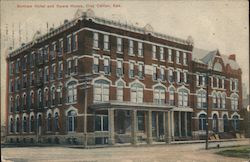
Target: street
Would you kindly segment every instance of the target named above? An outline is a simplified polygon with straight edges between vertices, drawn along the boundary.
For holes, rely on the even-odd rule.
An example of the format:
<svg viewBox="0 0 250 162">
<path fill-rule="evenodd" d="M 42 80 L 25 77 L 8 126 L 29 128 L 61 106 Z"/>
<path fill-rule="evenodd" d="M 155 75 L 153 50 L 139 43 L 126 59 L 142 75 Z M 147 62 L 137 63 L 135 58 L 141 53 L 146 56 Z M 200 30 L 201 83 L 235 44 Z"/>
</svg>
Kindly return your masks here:
<svg viewBox="0 0 250 162">
<path fill-rule="evenodd" d="M 24 147 L 6 148 L 2 148 L 2 155 L 4 159 L 17 162 L 24 162 L 28 161 L 30 162 L 47 161 L 54 162 L 58 161 L 63 162 L 247 162 L 247 159 L 224 157 L 219 155 L 213 154 L 218 151 L 224 148 L 218 148 L 207 150 L 204 149 L 205 143 L 196 143 L 194 144 L 184 144 L 162 145 L 158 145 L 137 147 L 133 147 L 129 146 L 125 147 L 114 147 L 102 148 L 88 149 L 76 148 L 58 147 L 54 146 L 50 147 Z M 249 140 L 243 141 L 233 141 L 220 143 L 220 147 L 239 145 L 245 145 L 249 144 Z M 208 147 L 216 147 L 218 143 L 210 143 Z"/>
</svg>

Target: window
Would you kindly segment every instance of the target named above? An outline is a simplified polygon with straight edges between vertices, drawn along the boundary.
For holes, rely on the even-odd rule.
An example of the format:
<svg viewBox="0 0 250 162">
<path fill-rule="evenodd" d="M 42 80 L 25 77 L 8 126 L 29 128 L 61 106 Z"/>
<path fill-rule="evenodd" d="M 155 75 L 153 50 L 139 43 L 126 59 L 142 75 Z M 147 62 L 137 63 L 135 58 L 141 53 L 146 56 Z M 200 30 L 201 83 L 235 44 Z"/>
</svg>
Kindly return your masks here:
<svg viewBox="0 0 250 162">
<path fill-rule="evenodd" d="M 63 50 L 63 39 L 60 39 L 59 42 L 58 51 L 58 55 L 59 57 L 62 56 Z"/>
<path fill-rule="evenodd" d="M 171 49 L 168 49 L 168 62 L 173 62 L 172 51 Z"/>
<path fill-rule="evenodd" d="M 136 103 L 143 103 L 143 87 L 142 85 L 138 83 L 134 83 L 133 85 L 132 83 L 131 90 L 131 102 Z"/>
<path fill-rule="evenodd" d="M 68 83 L 67 86 L 67 102 L 69 103 L 73 103 L 77 101 L 77 89 L 76 84 L 78 84 L 74 81 L 72 81 Z"/>
<path fill-rule="evenodd" d="M 108 131 L 108 116 L 106 115 L 96 115 L 95 118 L 95 131 Z"/>
<path fill-rule="evenodd" d="M 35 64 L 35 59 L 36 61 L 35 54 L 33 51 L 30 55 L 30 67 L 33 67 Z"/>
<path fill-rule="evenodd" d="M 40 108 L 41 110 L 42 106 L 42 92 L 40 88 L 38 91 L 37 100 L 38 104 L 38 108 Z"/>
<path fill-rule="evenodd" d="M 109 82 L 105 80 L 97 80 L 96 82 L 95 80 L 94 87 L 94 102 L 105 102 L 109 101 Z"/>
<path fill-rule="evenodd" d="M 222 99 L 221 97 L 222 101 L 222 105 L 221 108 L 225 109 L 226 108 L 225 104 L 226 106 L 226 95 L 224 94 L 221 95 Z"/>
<path fill-rule="evenodd" d="M 10 128 L 9 129 L 12 134 L 14 131 L 14 122 L 13 118 L 10 118 L 10 120 L 9 124 Z"/>
<path fill-rule="evenodd" d="M 200 116 L 199 114 L 199 130 L 203 130 L 202 131 L 206 130 L 206 115 L 205 114 L 201 114 Z"/>
<path fill-rule="evenodd" d="M 14 81 L 11 79 L 10 78 L 9 89 L 10 92 L 14 92 Z"/>
<path fill-rule="evenodd" d="M 62 104 L 63 94 L 62 90 L 62 86 L 60 86 L 62 85 L 58 86 L 57 92 L 58 96 L 58 104 Z"/>
<path fill-rule="evenodd" d="M 134 73 L 134 64 L 135 63 L 131 62 L 129 64 L 129 78 L 133 78 L 135 74 Z"/>
<path fill-rule="evenodd" d="M 156 59 L 156 46 L 154 45 L 152 45 L 152 59 Z"/>
<path fill-rule="evenodd" d="M 224 90 L 225 86 L 225 81 L 226 80 L 222 79 L 222 87 Z"/>
<path fill-rule="evenodd" d="M 170 83 L 174 82 L 173 69 L 169 69 L 168 72 L 168 80 Z"/>
<path fill-rule="evenodd" d="M 72 60 L 70 59 L 71 60 L 67 60 L 67 74 L 70 75 L 71 74 L 73 70 L 71 69 L 73 69 L 72 66 Z"/>
<path fill-rule="evenodd" d="M 232 126 L 235 131 L 238 131 L 239 129 L 239 117 L 235 115 L 234 115 L 232 119 Z"/>
<path fill-rule="evenodd" d="M 164 48 L 162 47 L 160 47 L 160 60 L 164 60 Z"/>
<path fill-rule="evenodd" d="M 16 62 L 16 68 L 15 66 L 16 73 L 19 73 L 20 61 L 19 57 Z"/>
<path fill-rule="evenodd" d="M 51 60 L 55 59 L 56 45 L 55 41 L 54 44 L 53 42 L 51 48 L 50 52 Z"/>
<path fill-rule="evenodd" d="M 237 110 L 238 108 L 238 96 L 236 95 L 232 95 L 231 98 L 231 106 L 232 110 Z"/>
<path fill-rule="evenodd" d="M 39 114 L 37 120 L 37 126 L 39 132 L 40 130 L 39 129 L 42 125 L 42 118 L 41 114 Z"/>
<path fill-rule="evenodd" d="M 99 58 L 98 57 L 94 57 L 93 64 L 93 71 L 94 73 L 98 73 L 99 71 Z"/>
<path fill-rule="evenodd" d="M 32 90 L 30 93 L 30 109 L 33 109 L 35 100 L 34 92 Z"/>
<path fill-rule="evenodd" d="M 207 92 L 200 91 L 199 93 L 198 91 L 197 98 L 197 107 L 200 108 L 207 108 L 206 93 Z"/>
<path fill-rule="evenodd" d="M 59 116 L 57 111 L 54 116 L 54 128 L 57 133 L 59 130 Z"/>
<path fill-rule="evenodd" d="M 179 64 L 180 64 L 180 52 L 178 51 L 176 51 L 176 63 Z"/>
<path fill-rule="evenodd" d="M 18 94 L 16 97 L 15 107 L 16 105 L 16 111 L 19 111 L 20 109 L 20 98 Z"/>
<path fill-rule="evenodd" d="M 47 131 L 50 131 L 48 132 L 52 131 L 52 117 L 50 112 L 47 116 Z"/>
<path fill-rule="evenodd" d="M 13 112 L 14 108 L 14 101 L 13 97 L 10 97 L 9 102 L 10 103 L 9 106 L 9 112 Z"/>
<path fill-rule="evenodd" d="M 67 121 L 68 131 L 71 132 L 75 132 L 77 127 L 77 113 L 73 110 L 71 111 L 69 111 L 67 115 L 68 115 L 68 121 L 67 119 L 68 123 Z"/>
<path fill-rule="evenodd" d="M 186 65 L 187 65 L 188 60 L 187 59 L 187 55 L 184 51 L 183 56 L 183 64 Z"/>
<path fill-rule="evenodd" d="M 43 48 L 40 48 L 38 51 L 38 59 L 37 57 L 39 64 L 43 63 L 43 58 L 44 60 L 43 56 L 44 54 L 43 50 L 44 52 Z"/>
<path fill-rule="evenodd" d="M 122 46 L 123 48 L 122 38 L 117 37 L 117 52 L 122 52 L 123 50 L 123 49 Z"/>
<path fill-rule="evenodd" d="M 157 66 L 153 66 L 153 75 L 152 73 L 153 80 L 157 80 Z"/>
<path fill-rule="evenodd" d="M 124 76 L 123 75 L 123 61 L 121 60 L 117 60 L 117 66 L 116 73 L 118 77 Z"/>
<path fill-rule="evenodd" d="M 154 103 L 160 104 L 164 104 L 165 102 L 165 89 L 163 87 L 159 86 L 157 86 L 154 90 Z"/>
<path fill-rule="evenodd" d="M 175 93 L 173 88 L 170 88 L 169 93 L 169 105 L 173 106 L 175 101 L 175 100 L 174 97 L 175 99 L 174 95 L 175 97 L 174 93 Z"/>
<path fill-rule="evenodd" d="M 98 33 L 93 33 L 93 46 L 94 48 L 98 48 L 99 37 Z"/>
<path fill-rule="evenodd" d="M 27 118 L 25 117 L 23 117 L 23 127 L 22 125 L 23 129 L 23 132 L 27 132 Z"/>
<path fill-rule="evenodd" d="M 129 40 L 129 55 L 133 55 L 134 53 L 134 42 L 131 40 Z"/>
<path fill-rule="evenodd" d="M 213 115 L 212 124 L 212 128 L 214 132 L 218 132 L 218 118 L 216 114 Z"/>
<path fill-rule="evenodd" d="M 138 56 L 143 56 L 143 46 L 142 42 L 138 42 Z"/>
<path fill-rule="evenodd" d="M 76 33 L 75 32 L 72 36 L 73 42 L 72 40 L 72 45 L 73 51 L 77 50 L 78 48 L 78 34 Z"/>
<path fill-rule="evenodd" d="M 104 58 L 104 73 L 107 74 L 105 75 L 110 74 L 110 62 L 109 58 Z"/>
<path fill-rule="evenodd" d="M 224 132 L 228 132 L 228 119 L 226 114 L 224 114 L 223 117 L 223 124 Z"/>
<path fill-rule="evenodd" d="M 109 36 L 108 35 L 104 35 L 104 50 L 109 50 Z"/>
<path fill-rule="evenodd" d="M 45 67 L 44 74 L 44 81 L 47 82 L 49 81 L 49 71 L 48 67 Z"/>
<path fill-rule="evenodd" d="M 67 36 L 67 51 L 68 53 L 71 52 L 71 35 Z"/>
<path fill-rule="evenodd" d="M 213 97 L 213 108 L 217 108 L 217 104 L 216 95 L 214 92 Z"/>
<path fill-rule="evenodd" d="M 176 71 L 177 76 L 176 74 L 177 79 L 176 77 L 177 83 L 181 83 L 181 75 L 180 77 L 181 72 L 180 71 Z"/>
<path fill-rule="evenodd" d="M 219 94 L 217 94 L 217 108 L 221 108 L 221 95 Z"/>
<path fill-rule="evenodd" d="M 56 93 L 55 87 L 52 87 L 51 90 L 51 94 L 50 92 L 51 96 L 51 105 L 54 106 L 55 104 L 55 98 L 56 100 L 55 96 L 56 97 L 55 91 Z"/>
<path fill-rule="evenodd" d="M 78 70 L 78 60 L 79 59 L 75 58 L 73 60 L 73 73 L 77 74 Z"/>
<path fill-rule="evenodd" d="M 144 67 L 143 63 L 139 63 L 138 75 L 139 79 L 143 79 L 144 74 L 143 71 L 143 65 Z"/>
<path fill-rule="evenodd" d="M 178 100 L 179 106 L 183 106 L 184 107 L 188 106 L 188 91 L 184 89 L 180 89 L 182 90 L 179 90 L 178 95 Z"/>
<path fill-rule="evenodd" d="M 27 86 L 27 75 L 25 75 L 27 74 L 23 75 L 23 79 L 22 84 L 23 82 L 23 88 L 26 88 Z"/>
<path fill-rule="evenodd" d="M 160 70 L 160 78 L 163 82 L 165 79 L 165 71 L 163 67 L 161 67 Z"/>
<path fill-rule="evenodd" d="M 138 122 L 137 126 L 137 130 L 140 131 L 144 131 L 145 129 L 145 119 L 144 112 L 139 111 L 137 114 L 137 124 Z"/>
<path fill-rule="evenodd" d="M 35 128 L 35 122 L 33 114 L 30 118 L 30 132 L 34 132 Z"/>
<path fill-rule="evenodd" d="M 35 77 L 34 72 L 31 72 L 30 75 L 30 79 L 29 77 L 30 81 L 30 85 L 33 86 L 34 86 L 35 81 Z"/>
<path fill-rule="evenodd" d="M 58 64 L 58 77 L 59 79 L 62 78 L 63 74 L 63 64 L 61 60 Z"/>
<path fill-rule="evenodd" d="M 187 72 L 185 70 L 183 73 L 184 81 L 184 83 L 188 83 L 187 76 Z"/>
<path fill-rule="evenodd" d="M 121 81 L 117 83 L 117 100 L 119 101 L 123 101 L 123 90 L 124 86 L 123 81 L 122 83 Z"/>
<path fill-rule="evenodd" d="M 24 111 L 25 110 L 27 109 L 27 97 L 26 93 L 24 93 L 22 99 L 22 103 Z"/>
<path fill-rule="evenodd" d="M 25 55 L 23 59 L 22 70 L 26 70 L 27 63 L 28 63 L 27 59 L 27 55 Z"/>
</svg>

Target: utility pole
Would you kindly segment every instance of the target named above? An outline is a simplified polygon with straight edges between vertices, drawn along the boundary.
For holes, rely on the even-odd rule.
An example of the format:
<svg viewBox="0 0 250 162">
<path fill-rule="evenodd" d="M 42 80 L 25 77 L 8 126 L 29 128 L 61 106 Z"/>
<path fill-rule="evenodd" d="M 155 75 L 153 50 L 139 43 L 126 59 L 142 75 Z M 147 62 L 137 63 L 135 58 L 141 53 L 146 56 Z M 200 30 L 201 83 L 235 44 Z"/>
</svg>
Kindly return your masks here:
<svg viewBox="0 0 250 162">
<path fill-rule="evenodd" d="M 208 142 L 209 135 L 209 131 L 208 133 L 209 128 L 208 125 L 209 127 L 208 120 L 209 119 L 208 116 L 209 110 L 208 112 L 209 106 L 209 76 L 211 72 L 211 68 L 210 70 L 209 68 L 206 74 L 206 87 L 207 85 L 206 90 L 207 91 L 206 94 L 207 105 L 206 114 L 207 112 L 206 119 L 206 143 L 205 147 L 206 151 L 208 149 L 208 145 L 209 141 Z"/>
</svg>

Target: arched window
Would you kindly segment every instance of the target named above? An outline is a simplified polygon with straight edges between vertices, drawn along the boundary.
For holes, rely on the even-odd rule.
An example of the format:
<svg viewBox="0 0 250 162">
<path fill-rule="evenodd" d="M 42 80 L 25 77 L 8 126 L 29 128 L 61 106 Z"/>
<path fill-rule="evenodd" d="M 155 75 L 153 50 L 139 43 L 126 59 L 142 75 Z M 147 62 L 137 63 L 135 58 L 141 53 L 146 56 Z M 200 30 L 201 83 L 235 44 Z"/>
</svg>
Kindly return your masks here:
<svg viewBox="0 0 250 162">
<path fill-rule="evenodd" d="M 119 101 L 123 101 L 123 93 L 124 83 L 120 81 L 117 83 L 117 100 Z"/>
<path fill-rule="evenodd" d="M 47 116 L 47 131 L 52 131 L 52 121 L 51 123 L 52 119 L 51 114 L 50 112 Z"/>
<path fill-rule="evenodd" d="M 109 82 L 105 80 L 97 80 L 96 82 L 95 80 L 94 87 L 94 101 L 97 102 L 104 102 L 109 101 Z"/>
<path fill-rule="evenodd" d="M 206 93 L 207 92 L 202 91 L 198 92 L 197 97 L 197 108 L 207 108 L 207 104 Z"/>
<path fill-rule="evenodd" d="M 76 88 L 77 82 L 73 81 L 72 81 L 68 83 L 67 86 L 67 102 L 69 103 L 73 103 L 77 101 L 77 86 Z"/>
<path fill-rule="evenodd" d="M 61 85 L 60 86 L 59 85 L 57 90 L 58 98 L 58 104 L 62 104 L 63 97 L 63 93 L 62 90 L 63 92 L 62 85 Z"/>
<path fill-rule="evenodd" d="M 228 132 L 228 119 L 226 114 L 224 114 L 223 117 L 223 124 L 224 132 Z"/>
<path fill-rule="evenodd" d="M 16 111 L 19 111 L 20 109 L 20 98 L 18 94 L 16 97 L 15 107 L 16 105 Z"/>
<path fill-rule="evenodd" d="M 199 130 L 206 130 L 206 115 L 204 114 L 200 114 L 199 117 Z"/>
<path fill-rule="evenodd" d="M 163 104 L 165 103 L 165 95 L 166 91 L 165 93 L 165 88 L 160 86 L 158 86 L 154 88 L 154 103 Z"/>
<path fill-rule="evenodd" d="M 30 118 L 30 132 L 34 132 L 35 128 L 35 122 L 33 114 Z"/>
<path fill-rule="evenodd" d="M 23 95 L 22 101 L 23 109 L 26 110 L 27 109 L 26 105 L 27 107 L 27 97 L 25 92 Z"/>
<path fill-rule="evenodd" d="M 184 106 L 182 107 L 188 106 L 188 91 L 184 89 L 180 89 L 182 90 L 179 90 L 178 95 L 178 102 L 179 104 L 178 105 L 180 106 Z"/>
<path fill-rule="evenodd" d="M 214 132 L 218 132 L 218 118 L 216 114 L 213 115 L 212 124 L 212 128 Z"/>
<path fill-rule="evenodd" d="M 175 91 L 173 87 L 171 87 L 169 91 L 169 105 L 174 105 L 175 103 Z"/>
<path fill-rule="evenodd" d="M 44 106 L 46 107 L 50 106 L 48 105 L 49 103 L 48 104 L 49 98 L 49 90 L 50 89 L 46 88 L 44 90 Z"/>
<path fill-rule="evenodd" d="M 23 117 L 23 122 L 22 120 L 23 126 L 22 125 L 23 128 L 23 132 L 27 132 L 27 118 L 25 117 Z"/>
<path fill-rule="evenodd" d="M 221 95 L 219 94 L 217 94 L 217 108 L 221 108 Z"/>
<path fill-rule="evenodd" d="M 14 102 L 13 97 L 10 97 L 10 101 L 8 102 L 10 102 L 9 106 L 10 104 L 9 111 L 9 112 L 13 112 L 14 106 Z"/>
<path fill-rule="evenodd" d="M 55 87 L 52 87 L 51 90 L 51 105 L 54 106 L 55 104 Z"/>
<path fill-rule="evenodd" d="M 16 129 L 17 134 L 20 130 L 20 121 L 18 116 L 16 119 L 16 127 L 15 125 Z"/>
<path fill-rule="evenodd" d="M 30 93 L 30 108 L 33 108 L 35 100 L 34 93 L 32 90 Z"/>
<path fill-rule="evenodd" d="M 14 131 L 14 122 L 13 118 L 10 118 L 9 123 L 9 130 L 12 134 Z"/>
<path fill-rule="evenodd" d="M 232 110 L 237 110 L 238 108 L 238 96 L 236 95 L 232 95 L 231 98 L 231 106 Z"/>
<path fill-rule="evenodd" d="M 142 103 L 143 101 L 143 87 L 142 85 L 138 83 L 135 83 L 131 85 L 131 102 L 138 103 Z"/>
<path fill-rule="evenodd" d="M 221 95 L 222 99 L 221 97 L 222 104 L 221 108 L 224 109 L 226 108 L 226 95 L 224 94 Z"/>
<path fill-rule="evenodd" d="M 42 118 L 41 114 L 39 114 L 37 120 L 37 126 L 38 128 L 42 126 Z"/>
<path fill-rule="evenodd" d="M 77 113 L 73 110 L 71 111 L 69 111 L 68 114 L 68 130 L 69 132 L 73 132 L 76 131 L 77 123 Z"/>
<path fill-rule="evenodd" d="M 60 131 L 59 130 L 59 117 L 58 112 L 56 112 L 54 118 L 54 127 L 56 132 Z"/>
<path fill-rule="evenodd" d="M 216 95 L 214 92 L 212 96 L 213 98 L 213 108 L 217 108 L 217 104 Z"/>
<path fill-rule="evenodd" d="M 235 131 L 239 131 L 239 117 L 235 115 L 234 115 L 232 119 L 232 124 L 233 128 Z"/>
</svg>

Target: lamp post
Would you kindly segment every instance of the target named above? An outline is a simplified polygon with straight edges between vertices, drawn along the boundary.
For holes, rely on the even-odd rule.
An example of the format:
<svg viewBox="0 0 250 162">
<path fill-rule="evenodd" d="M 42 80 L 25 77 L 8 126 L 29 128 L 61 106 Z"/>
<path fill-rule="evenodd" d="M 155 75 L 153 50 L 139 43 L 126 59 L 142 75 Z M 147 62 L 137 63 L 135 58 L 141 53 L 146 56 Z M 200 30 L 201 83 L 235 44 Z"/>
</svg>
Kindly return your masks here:
<svg viewBox="0 0 250 162">
<path fill-rule="evenodd" d="M 208 145 L 209 141 L 208 140 L 209 136 L 209 132 L 208 131 L 209 127 L 207 126 L 209 126 L 208 121 L 208 116 L 209 102 L 209 76 L 211 72 L 211 68 L 210 70 L 209 68 L 206 74 L 206 92 L 207 90 L 206 97 L 207 103 L 206 114 L 207 112 L 206 119 L 206 140 L 205 147 L 206 151 L 208 149 Z"/>
<path fill-rule="evenodd" d="M 96 75 L 92 74 L 84 74 L 86 75 L 82 75 L 78 76 L 81 78 L 79 79 L 80 83 L 79 85 L 83 85 L 83 87 L 79 88 L 84 90 L 84 116 L 83 114 L 84 120 L 84 129 L 83 134 L 84 140 L 83 145 L 84 143 L 84 148 L 88 147 L 87 146 L 87 102 L 88 88 L 89 88 L 91 87 L 87 85 L 91 84 L 88 82 L 91 81 L 94 77 Z"/>
</svg>

